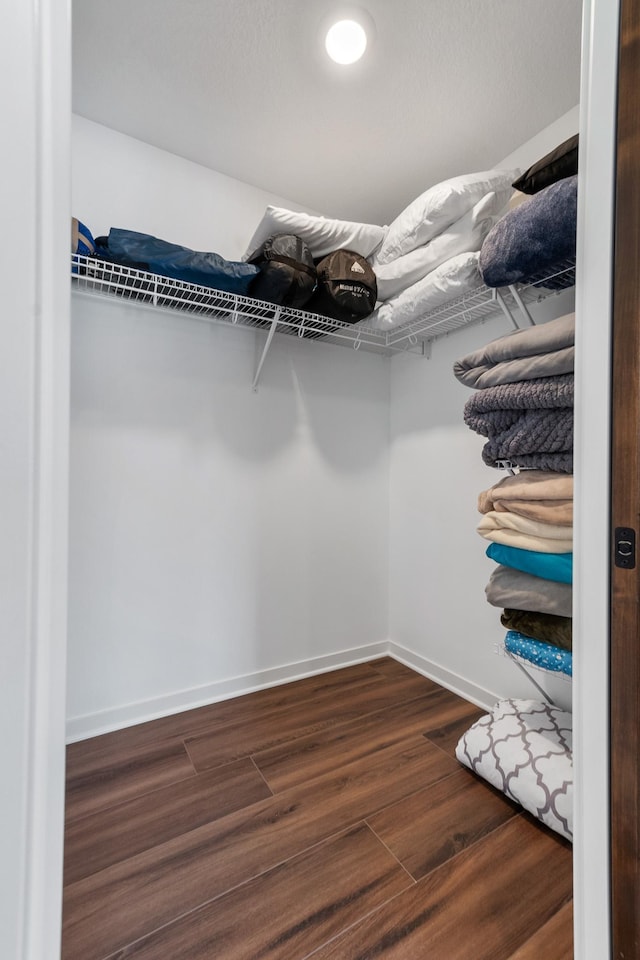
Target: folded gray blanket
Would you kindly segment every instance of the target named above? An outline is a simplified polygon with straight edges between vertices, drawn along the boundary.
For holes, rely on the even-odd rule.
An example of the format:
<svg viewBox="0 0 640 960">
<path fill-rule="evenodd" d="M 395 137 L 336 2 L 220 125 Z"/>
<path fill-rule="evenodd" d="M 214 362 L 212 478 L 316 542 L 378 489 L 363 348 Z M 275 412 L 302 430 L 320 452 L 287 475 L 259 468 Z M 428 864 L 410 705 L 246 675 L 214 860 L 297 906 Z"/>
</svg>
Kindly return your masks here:
<svg viewBox="0 0 640 960">
<path fill-rule="evenodd" d="M 510 211 L 496 223 L 485 239 L 480 253 L 479 268 L 486 286 L 499 287 L 527 281 L 553 271 L 556 265 L 574 258 L 576 251 L 577 197 L 577 175 L 559 181 L 545 188 Z M 574 280 L 559 280 L 544 285 L 552 288 L 572 285 Z"/>
<path fill-rule="evenodd" d="M 500 385 L 475 392 L 465 405 L 465 411 L 481 413 L 496 411 L 560 409 L 573 409 L 574 395 L 574 375 L 570 374 Z"/>
<path fill-rule="evenodd" d="M 572 588 L 571 584 L 552 581 L 500 564 L 494 570 L 485 589 L 486 599 L 493 606 L 500 608 L 508 608 L 532 611 L 567 617 L 572 616 Z"/>
<path fill-rule="evenodd" d="M 491 466 L 499 459 L 509 460 L 525 467 L 572 473 L 573 427 L 573 373 L 560 376 L 500 385 L 475 392 L 464 406 L 464 421 L 473 430 L 488 439 L 482 451 L 483 461 Z"/>
<path fill-rule="evenodd" d="M 469 387 L 482 389 L 496 385 L 549 376 L 554 376 L 572 372 L 574 361 L 575 314 L 571 313 L 546 323 L 513 332 L 495 340 L 455 362 L 453 372 L 458 380 Z"/>
</svg>

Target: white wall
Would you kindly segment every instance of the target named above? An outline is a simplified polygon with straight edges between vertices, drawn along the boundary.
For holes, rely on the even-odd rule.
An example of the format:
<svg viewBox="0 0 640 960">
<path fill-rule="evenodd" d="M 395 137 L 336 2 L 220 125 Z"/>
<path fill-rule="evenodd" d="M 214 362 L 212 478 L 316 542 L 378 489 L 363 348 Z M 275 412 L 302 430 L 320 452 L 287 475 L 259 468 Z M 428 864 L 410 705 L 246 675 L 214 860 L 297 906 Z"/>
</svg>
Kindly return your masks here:
<svg viewBox="0 0 640 960">
<path fill-rule="evenodd" d="M 78 297 L 74 298 L 72 385 L 69 732 L 73 737 L 270 682 L 380 651 L 390 637 L 394 652 L 482 704 L 504 695 L 533 695 L 535 690 L 513 665 L 493 652 L 503 633 L 497 612 L 483 598 L 492 566 L 475 531 L 477 492 L 495 482 L 496 474 L 480 462 L 481 440 L 464 426 L 461 412 L 469 393 L 450 374 L 454 359 L 510 329 L 502 317 L 436 341 L 430 361 L 404 355 L 391 361 L 345 349 L 279 338 L 268 360 L 258 396 L 249 389 L 261 336 L 133 307 Z M 114 225 L 128 226 L 232 258 L 241 256 L 267 203 L 292 204 L 81 118 L 73 119 L 73 211 L 97 234 Z M 577 129 L 577 112 L 573 111 L 503 162 L 524 167 Z M 540 307 L 539 320 L 572 310 L 572 294 L 567 292 Z M 568 703 L 570 685 L 561 679 L 550 684 L 555 698 Z"/>
<path fill-rule="evenodd" d="M 241 258 L 267 205 L 272 204 L 299 211 L 300 205 L 159 149 L 79 116 L 72 115 L 73 214 L 88 226 L 94 236 L 106 235 L 112 226 L 144 232 L 199 250 L 216 252 L 230 260 Z"/>
<path fill-rule="evenodd" d="M 395 652 L 411 651 L 407 659 L 478 702 L 488 705 L 499 696 L 537 696 L 536 690 L 511 662 L 495 654 L 495 645 L 505 637 L 498 610 L 486 603 L 484 589 L 495 564 L 485 556 L 486 544 L 475 531 L 479 518 L 476 505 L 478 493 L 499 480 L 501 474 L 481 462 L 482 439 L 463 424 L 463 407 L 471 392 L 452 377 L 454 360 L 513 329 L 502 316 L 439 339 L 433 345 L 431 359 L 421 364 L 410 357 L 393 357 L 391 367 L 390 538 L 390 637 L 401 648 Z M 496 166 L 525 168 L 578 130 L 578 107 Z M 541 322 L 573 310 L 573 291 L 566 291 L 535 307 L 535 320 Z M 541 682 L 559 703 L 570 703 L 571 687 L 566 680 L 553 678 Z"/>
<path fill-rule="evenodd" d="M 526 169 L 554 148 L 579 132 L 580 122 L 580 104 L 576 106 L 545 128 L 508 156 L 499 161 L 498 166 L 507 168 L 516 167 Z"/>
<path fill-rule="evenodd" d="M 257 395 L 250 389 L 257 353 L 265 335 L 76 294 L 73 299 L 71 421 L 70 564 L 68 711 L 71 738 L 292 676 L 375 654 L 387 640 L 389 363 L 384 358 L 349 349 L 278 337 L 267 359 Z M 206 233 L 213 206 L 227 203 L 229 177 L 220 198 L 220 176 L 106 129 L 82 122 L 74 142 L 73 208 L 84 220 L 107 226 L 125 191 L 126 170 L 153 168 L 153 184 L 129 195 L 126 224 L 197 246 Z M 235 252 L 247 241 L 269 198 L 246 186 L 245 216 Z M 153 209 L 152 195 L 162 188 L 168 195 L 181 196 L 180 206 Z"/>
</svg>

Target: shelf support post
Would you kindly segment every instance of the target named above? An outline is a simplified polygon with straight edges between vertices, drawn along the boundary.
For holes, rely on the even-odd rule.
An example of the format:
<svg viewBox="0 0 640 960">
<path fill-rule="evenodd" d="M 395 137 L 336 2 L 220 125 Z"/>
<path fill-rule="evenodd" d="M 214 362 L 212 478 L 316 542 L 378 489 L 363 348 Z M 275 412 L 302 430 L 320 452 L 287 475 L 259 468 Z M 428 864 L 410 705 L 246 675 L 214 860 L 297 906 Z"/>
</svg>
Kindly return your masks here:
<svg viewBox="0 0 640 960">
<path fill-rule="evenodd" d="M 496 287 L 494 290 L 494 298 L 507 318 L 515 329 L 519 329 L 516 321 L 504 300 L 501 294 Z"/>
<path fill-rule="evenodd" d="M 253 392 L 257 392 L 259 380 L 262 368 L 273 339 L 281 313 L 281 308 L 279 305 L 275 311 L 262 353 L 259 361 L 256 370 L 252 385 Z"/>
<path fill-rule="evenodd" d="M 516 286 L 510 284 L 509 289 L 517 305 L 530 325 L 536 325 L 522 298 Z"/>
</svg>

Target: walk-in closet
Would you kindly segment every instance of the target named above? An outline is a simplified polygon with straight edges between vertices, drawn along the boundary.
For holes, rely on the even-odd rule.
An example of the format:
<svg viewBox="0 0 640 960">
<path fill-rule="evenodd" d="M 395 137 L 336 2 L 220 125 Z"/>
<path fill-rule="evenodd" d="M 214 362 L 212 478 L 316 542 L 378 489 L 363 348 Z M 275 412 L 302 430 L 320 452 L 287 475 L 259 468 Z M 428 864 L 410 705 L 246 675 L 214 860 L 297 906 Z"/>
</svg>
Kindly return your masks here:
<svg viewBox="0 0 640 960">
<path fill-rule="evenodd" d="M 633 99 L 638 0 L 514 4 L 510 0 L 341 4 L 284 0 L 111 2 L 75 0 L 64 14 L 53 0 L 31 22 L 16 0 L 16 36 L 29 53 L 16 123 L 25 159 L 10 156 L 15 184 L 35 184 L 25 220 L 38 226 L 33 265 L 16 264 L 15 275 L 35 297 L 9 302 L 15 318 L 6 376 L 15 504 L 6 541 L 23 547 L 5 562 L 15 602 L 6 710 L 20 717 L 8 767 L 20 788 L 8 804 L 21 826 L 7 840 L 21 880 L 5 904 L 13 919 L 10 960 L 256 960 L 401 960 L 414 956 L 468 960 L 599 960 L 640 957 L 634 918 L 635 703 L 636 501 L 634 434 L 638 348 L 635 279 L 619 252 L 636 244 L 640 205 L 631 156 L 640 139 Z M 324 45 L 328 29 L 348 20 L 365 50 L 357 61 Z M 10 226 L 21 224 L 16 198 L 6 191 Z M 611 769 L 632 801 L 622 802 Z"/>
</svg>

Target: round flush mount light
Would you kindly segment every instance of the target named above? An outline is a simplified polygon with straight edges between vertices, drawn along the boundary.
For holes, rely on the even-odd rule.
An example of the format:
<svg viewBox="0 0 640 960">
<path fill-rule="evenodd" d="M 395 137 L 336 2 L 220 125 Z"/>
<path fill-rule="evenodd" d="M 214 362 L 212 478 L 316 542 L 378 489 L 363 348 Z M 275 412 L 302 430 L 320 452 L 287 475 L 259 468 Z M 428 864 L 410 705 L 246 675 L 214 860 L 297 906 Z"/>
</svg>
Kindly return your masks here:
<svg viewBox="0 0 640 960">
<path fill-rule="evenodd" d="M 325 39 L 325 47 L 329 57 L 337 63 L 343 65 L 348 65 L 354 63 L 362 57 L 367 47 L 367 34 L 362 24 L 353 19 L 342 19 L 333 23 L 327 31 Z"/>
<path fill-rule="evenodd" d="M 351 76 L 362 76 L 362 69 L 373 69 L 375 65 L 372 56 L 375 51 L 376 41 L 376 27 L 372 16 L 363 6 L 351 0 L 332 0 L 332 7 L 324 13 L 317 25 L 315 35 L 315 51 L 318 62 L 323 65 L 323 73 L 328 78 L 336 79 L 340 76 L 344 77 L 344 66 L 353 65 Z"/>
</svg>

